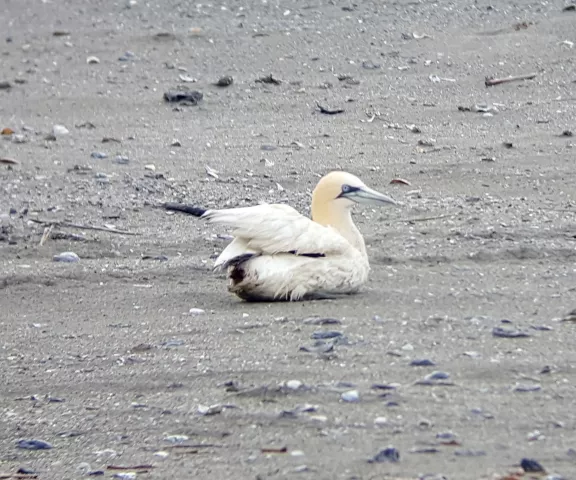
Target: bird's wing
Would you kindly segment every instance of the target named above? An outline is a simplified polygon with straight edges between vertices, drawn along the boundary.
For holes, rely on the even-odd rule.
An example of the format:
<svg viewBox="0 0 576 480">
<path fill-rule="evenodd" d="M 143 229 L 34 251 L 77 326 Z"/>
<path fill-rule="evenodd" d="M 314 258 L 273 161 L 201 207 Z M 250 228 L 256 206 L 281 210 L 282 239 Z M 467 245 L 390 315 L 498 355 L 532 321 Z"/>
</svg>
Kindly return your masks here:
<svg viewBox="0 0 576 480">
<path fill-rule="evenodd" d="M 321 225 L 302 215 L 290 206 L 278 204 L 265 204 L 256 206 L 219 210 L 209 210 L 202 216 L 210 223 L 231 227 L 233 235 L 239 239 L 234 248 L 239 251 L 244 247 L 246 252 L 267 254 L 286 253 L 294 253 L 299 255 L 328 254 L 335 254 L 342 253 L 351 248 L 350 243 L 333 228 Z"/>
</svg>

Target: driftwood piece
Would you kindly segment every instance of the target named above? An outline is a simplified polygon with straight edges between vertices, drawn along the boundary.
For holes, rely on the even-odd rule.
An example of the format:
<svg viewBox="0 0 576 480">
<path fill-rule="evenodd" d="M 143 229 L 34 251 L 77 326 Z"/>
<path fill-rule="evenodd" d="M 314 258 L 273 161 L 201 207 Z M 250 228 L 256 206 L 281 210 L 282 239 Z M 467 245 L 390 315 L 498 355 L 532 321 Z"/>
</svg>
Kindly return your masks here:
<svg viewBox="0 0 576 480">
<path fill-rule="evenodd" d="M 506 83 L 533 79 L 538 75 L 532 72 L 532 74 L 504 77 L 505 78 L 485 77 L 485 86 L 487 87 L 494 86 Z"/>
</svg>

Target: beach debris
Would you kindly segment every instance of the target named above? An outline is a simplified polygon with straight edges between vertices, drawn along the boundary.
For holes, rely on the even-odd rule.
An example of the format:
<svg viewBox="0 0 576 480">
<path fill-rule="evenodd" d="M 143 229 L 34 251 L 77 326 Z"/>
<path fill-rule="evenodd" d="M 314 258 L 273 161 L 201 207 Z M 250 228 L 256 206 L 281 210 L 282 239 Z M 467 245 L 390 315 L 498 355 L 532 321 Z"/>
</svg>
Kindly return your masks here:
<svg viewBox="0 0 576 480">
<path fill-rule="evenodd" d="M 537 461 L 533 459 L 523 458 L 520 463 L 520 467 L 525 471 L 523 472 L 530 473 L 545 472 L 545 470 L 543 466 Z"/>
<path fill-rule="evenodd" d="M 71 263 L 75 263 L 79 261 L 80 259 L 78 255 L 76 253 L 72 252 L 63 252 L 61 253 L 53 256 L 53 261 L 56 262 Z"/>
<path fill-rule="evenodd" d="M 342 401 L 350 403 L 354 403 L 360 401 L 360 396 L 358 391 L 356 390 L 348 390 L 350 391 L 343 392 L 340 397 Z"/>
<path fill-rule="evenodd" d="M 561 321 L 564 322 L 576 322 L 576 309 L 572 310 L 573 311 L 568 312 L 568 314 L 561 318 Z"/>
<path fill-rule="evenodd" d="M 261 453 L 270 454 L 283 454 L 288 452 L 288 448 L 286 446 L 282 447 L 265 447 L 261 448 Z"/>
<path fill-rule="evenodd" d="M 339 320 L 334 318 L 326 317 L 307 317 L 309 318 L 305 318 L 302 322 L 307 325 L 314 325 L 318 326 L 319 325 L 334 325 L 343 323 Z"/>
<path fill-rule="evenodd" d="M 218 79 L 214 84 L 216 86 L 221 87 L 225 87 L 229 86 L 233 84 L 233 77 L 228 75 L 227 76 L 223 76 Z"/>
<path fill-rule="evenodd" d="M 317 102 L 317 107 L 320 113 L 328 115 L 333 115 L 342 113 L 346 110 L 339 108 L 333 108 L 325 107 L 318 103 Z"/>
<path fill-rule="evenodd" d="M 411 361 L 409 365 L 412 366 L 422 367 L 425 366 L 435 366 L 434 362 L 428 359 L 415 359 Z"/>
<path fill-rule="evenodd" d="M 274 77 L 273 77 L 272 73 L 268 75 L 264 76 L 257 79 L 254 81 L 257 83 L 267 84 L 280 85 L 282 82 Z"/>
<path fill-rule="evenodd" d="M 185 88 L 180 88 L 165 92 L 163 97 L 166 102 L 173 103 L 177 103 L 181 105 L 190 106 L 195 106 L 199 104 L 203 99 L 203 95 L 200 91 L 184 89 Z"/>
<path fill-rule="evenodd" d="M 45 441 L 37 439 L 31 439 L 29 440 L 19 440 L 16 445 L 17 448 L 29 450 L 43 450 L 52 449 L 53 447 L 51 444 Z"/>
<path fill-rule="evenodd" d="M 387 447 L 376 454 L 375 456 L 368 460 L 368 463 L 384 463 L 389 462 L 394 463 L 399 461 L 400 457 L 399 451 L 394 447 Z"/>
<path fill-rule="evenodd" d="M 521 331 L 517 329 L 512 328 L 498 327 L 494 327 L 492 330 L 492 334 L 494 337 L 507 338 L 526 338 L 531 336 L 531 333 Z"/>
<path fill-rule="evenodd" d="M 404 179 L 400 178 L 395 178 L 390 181 L 390 184 L 400 184 L 408 186 L 411 186 L 411 183 L 408 181 Z"/>
<path fill-rule="evenodd" d="M 16 165 L 20 163 L 20 162 L 14 159 L 6 157 L 1 157 L 0 160 L 0 164 L 12 165 Z"/>
<path fill-rule="evenodd" d="M 502 84 L 514 82 L 533 79 L 538 75 L 535 73 L 531 73 L 531 74 L 512 76 L 502 78 L 488 77 L 485 78 L 485 86 L 487 87 L 494 86 Z"/>
</svg>

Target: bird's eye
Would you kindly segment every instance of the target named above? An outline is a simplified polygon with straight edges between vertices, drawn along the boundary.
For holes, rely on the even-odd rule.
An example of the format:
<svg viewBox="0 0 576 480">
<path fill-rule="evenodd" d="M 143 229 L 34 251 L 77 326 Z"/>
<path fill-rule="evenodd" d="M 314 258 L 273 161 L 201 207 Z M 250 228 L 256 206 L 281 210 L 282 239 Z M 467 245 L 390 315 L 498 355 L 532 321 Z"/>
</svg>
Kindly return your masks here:
<svg viewBox="0 0 576 480">
<path fill-rule="evenodd" d="M 347 193 L 351 191 L 351 187 L 349 185 L 345 184 L 342 187 L 342 191 L 343 193 Z"/>
</svg>

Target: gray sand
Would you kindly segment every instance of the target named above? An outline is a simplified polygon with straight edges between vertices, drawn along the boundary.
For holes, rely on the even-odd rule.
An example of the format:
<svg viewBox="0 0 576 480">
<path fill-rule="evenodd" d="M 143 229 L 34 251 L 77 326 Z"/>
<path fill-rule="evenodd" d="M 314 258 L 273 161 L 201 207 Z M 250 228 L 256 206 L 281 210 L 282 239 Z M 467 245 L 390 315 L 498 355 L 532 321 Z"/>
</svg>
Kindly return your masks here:
<svg viewBox="0 0 576 480">
<path fill-rule="evenodd" d="M 275 479 L 492 479 L 516 470 L 521 458 L 537 459 L 549 472 L 576 479 L 576 356 L 575 323 L 557 321 L 576 307 L 576 140 L 561 133 L 575 128 L 576 11 L 563 11 L 564 2 L 419 2 L 227 1 L 200 5 L 172 0 L 149 2 L 6 0 L 0 10 L 0 78 L 13 86 L 0 92 L 0 127 L 16 131 L 0 140 L 0 157 L 17 160 L 19 165 L 0 164 L 0 474 L 30 467 L 43 479 L 82 478 L 84 472 L 119 466 L 153 465 L 137 478 Z M 224 276 L 210 271 L 213 258 L 226 245 L 225 232 L 184 215 L 170 215 L 152 206 L 164 201 L 183 201 L 210 208 L 285 201 L 308 214 L 310 193 L 320 175 L 343 168 L 405 203 L 405 208 L 356 209 L 355 218 L 367 241 L 373 274 L 361 294 L 345 300 L 286 304 L 245 304 L 227 293 Z M 338 329 L 348 339 L 325 356 L 298 350 L 313 343 L 312 332 Z M 205 95 L 200 105 L 179 107 L 163 102 L 163 93 L 184 83 Z M 136 236 L 55 225 L 41 247 L 44 226 L 31 220 L 115 227 Z M 484 77 L 537 73 L 535 79 L 485 87 Z M 400 451 L 399 463 L 371 463 L 367 460 L 389 445 Z M 52 443 L 52 450 L 31 451 L 15 448 L 20 439 L 39 439 Z M 449 372 L 448 385 L 415 384 L 433 371 Z M 495 338 L 494 326 L 529 332 L 529 338 Z M 313 326 L 302 322 L 312 316 L 339 318 L 341 325 Z M 81 258 L 77 263 L 52 262 L 53 255 L 73 251 Z M 457 109 L 481 104 L 497 108 L 491 115 Z M 200 415 L 198 407 L 224 404 L 221 414 Z M 350 389 L 359 392 L 360 402 L 346 403 L 339 396 Z M 318 113 L 315 103 L 346 111 L 335 116 Z M 233 75 L 234 84 L 221 88 L 213 85 L 222 75 Z M 64 125 L 70 133 L 50 140 L 54 125 Z M 409 366 L 413 359 L 430 359 L 436 366 Z M 254 82 L 271 73 L 281 85 Z M 312 412 L 281 413 L 309 403 Z M 174 435 L 192 448 L 173 448 Z M 297 390 L 283 384 L 292 379 L 303 383 Z M 393 178 L 405 178 L 411 185 L 389 184 Z M 114 161 L 119 154 L 129 158 L 127 165 Z M 262 449 L 283 449 L 285 453 L 262 453 Z M 377 391 L 374 383 L 396 387 Z"/>
</svg>

